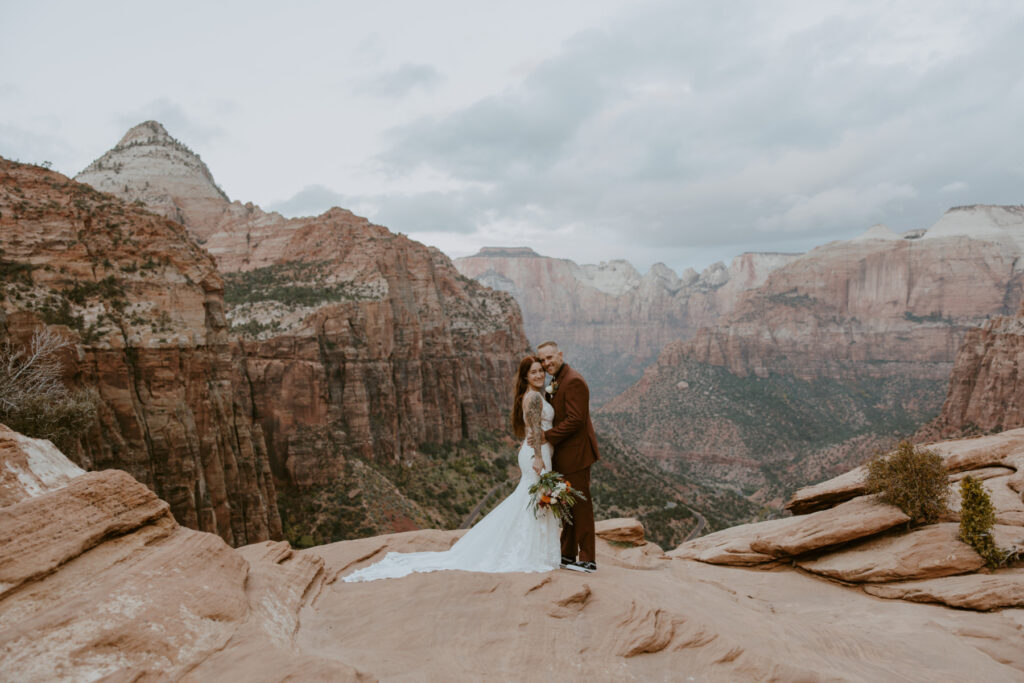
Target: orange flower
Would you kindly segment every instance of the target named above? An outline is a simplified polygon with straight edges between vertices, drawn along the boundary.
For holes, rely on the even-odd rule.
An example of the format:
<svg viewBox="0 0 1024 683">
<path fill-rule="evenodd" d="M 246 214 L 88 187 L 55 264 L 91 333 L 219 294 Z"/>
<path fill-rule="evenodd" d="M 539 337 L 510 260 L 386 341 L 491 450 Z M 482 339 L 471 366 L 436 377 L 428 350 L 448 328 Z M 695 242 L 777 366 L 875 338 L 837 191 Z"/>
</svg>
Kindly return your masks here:
<svg viewBox="0 0 1024 683">
<path fill-rule="evenodd" d="M 547 495 L 543 495 L 541 498 L 541 502 L 544 503 L 549 503 L 551 502 L 551 498 Z"/>
<path fill-rule="evenodd" d="M 568 490 L 572 488 L 570 483 L 567 481 L 565 483 L 567 491 Z"/>
</svg>

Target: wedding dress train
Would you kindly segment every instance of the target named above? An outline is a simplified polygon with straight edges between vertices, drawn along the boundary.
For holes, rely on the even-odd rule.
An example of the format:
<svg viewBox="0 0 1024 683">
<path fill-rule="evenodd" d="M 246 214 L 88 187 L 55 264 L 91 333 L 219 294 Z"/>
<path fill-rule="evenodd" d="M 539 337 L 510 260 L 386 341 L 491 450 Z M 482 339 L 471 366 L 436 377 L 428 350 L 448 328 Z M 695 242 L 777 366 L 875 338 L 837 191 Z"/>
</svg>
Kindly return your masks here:
<svg viewBox="0 0 1024 683">
<path fill-rule="evenodd" d="M 532 467 L 533 449 L 524 441 L 517 456 L 522 476 L 515 490 L 448 550 L 439 552 L 389 553 L 380 561 L 346 576 L 343 581 L 350 582 L 402 577 L 415 572 L 430 572 L 442 570 L 458 570 L 480 572 L 545 572 L 558 568 L 560 561 L 559 523 L 549 509 L 536 513 L 530 508 L 531 497 L 528 489 L 539 479 Z M 551 429 L 554 409 L 544 400 L 542 414 L 542 428 Z M 551 447 L 546 443 L 541 450 L 545 471 L 551 469 Z"/>
</svg>

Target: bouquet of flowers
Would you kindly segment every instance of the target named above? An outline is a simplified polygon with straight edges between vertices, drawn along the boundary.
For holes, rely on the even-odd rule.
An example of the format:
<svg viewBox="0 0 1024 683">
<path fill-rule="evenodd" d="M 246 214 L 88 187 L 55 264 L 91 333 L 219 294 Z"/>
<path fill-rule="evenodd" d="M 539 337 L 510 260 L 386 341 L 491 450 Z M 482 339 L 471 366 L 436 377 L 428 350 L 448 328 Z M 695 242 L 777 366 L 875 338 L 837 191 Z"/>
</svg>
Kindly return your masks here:
<svg viewBox="0 0 1024 683">
<path fill-rule="evenodd" d="M 568 481 L 558 472 L 550 471 L 541 474 L 539 480 L 528 489 L 531 496 L 531 508 L 537 516 L 545 509 L 549 509 L 562 524 L 572 524 L 570 510 L 579 500 L 585 500 L 585 496 L 580 492 L 573 489 Z"/>
</svg>

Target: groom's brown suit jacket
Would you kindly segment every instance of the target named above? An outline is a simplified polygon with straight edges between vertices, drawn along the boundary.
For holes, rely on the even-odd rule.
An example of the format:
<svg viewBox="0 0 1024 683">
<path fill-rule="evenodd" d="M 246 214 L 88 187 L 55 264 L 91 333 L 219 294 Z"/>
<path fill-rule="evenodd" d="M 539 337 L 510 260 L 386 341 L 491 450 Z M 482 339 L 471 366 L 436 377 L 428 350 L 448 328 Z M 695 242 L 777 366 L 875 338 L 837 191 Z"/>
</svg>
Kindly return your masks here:
<svg viewBox="0 0 1024 683">
<path fill-rule="evenodd" d="M 590 466 L 599 459 L 599 455 L 596 434 L 589 415 L 589 389 L 582 376 L 564 362 L 553 381 L 558 386 L 550 400 L 554 409 L 553 428 L 544 432 L 545 439 L 553 446 L 553 469 L 559 473 L 568 474 L 582 470 Z"/>
</svg>

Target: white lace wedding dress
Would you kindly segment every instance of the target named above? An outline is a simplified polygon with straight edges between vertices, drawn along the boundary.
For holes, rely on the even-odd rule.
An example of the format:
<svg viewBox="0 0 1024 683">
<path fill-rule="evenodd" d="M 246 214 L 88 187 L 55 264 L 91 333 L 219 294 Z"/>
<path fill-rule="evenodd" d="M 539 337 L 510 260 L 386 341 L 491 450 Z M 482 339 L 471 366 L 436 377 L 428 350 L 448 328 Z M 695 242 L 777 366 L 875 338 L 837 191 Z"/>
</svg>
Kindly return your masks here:
<svg viewBox="0 0 1024 683">
<path fill-rule="evenodd" d="M 442 570 L 458 570 L 480 572 L 544 572 L 558 568 L 560 561 L 559 524 L 549 509 L 536 514 L 530 507 L 529 487 L 539 479 L 532 467 L 533 449 L 524 441 L 518 455 L 521 478 L 515 490 L 448 550 L 439 552 L 389 553 L 380 561 L 346 576 L 343 581 L 350 582 L 402 577 L 415 572 L 430 572 Z M 542 412 L 542 427 L 546 430 L 552 428 L 553 408 L 545 400 Z M 551 447 L 546 443 L 541 450 L 545 470 L 551 469 Z"/>
</svg>

